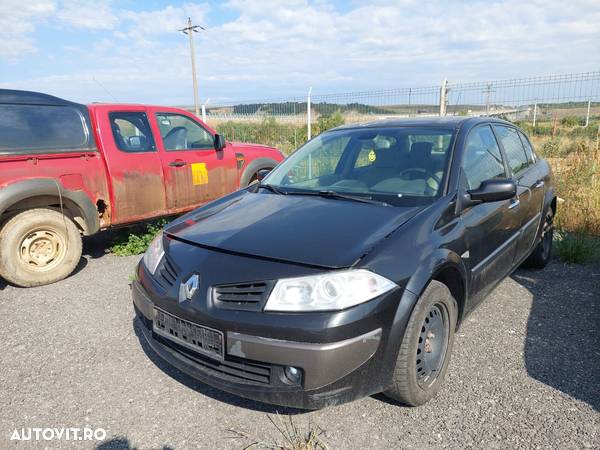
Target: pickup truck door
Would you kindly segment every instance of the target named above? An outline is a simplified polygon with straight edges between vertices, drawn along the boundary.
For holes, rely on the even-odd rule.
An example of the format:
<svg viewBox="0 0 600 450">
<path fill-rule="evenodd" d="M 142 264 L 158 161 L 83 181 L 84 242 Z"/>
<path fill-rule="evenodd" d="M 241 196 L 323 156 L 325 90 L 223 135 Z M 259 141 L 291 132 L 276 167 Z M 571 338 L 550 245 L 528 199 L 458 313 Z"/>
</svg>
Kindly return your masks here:
<svg viewBox="0 0 600 450">
<path fill-rule="evenodd" d="M 233 191 L 239 187 L 239 175 L 235 152 L 229 143 L 223 150 L 214 150 L 214 132 L 204 125 L 193 116 L 182 111 L 165 108 L 153 110 L 153 126 L 157 137 L 160 157 L 165 175 L 167 206 L 171 212 L 183 211 L 215 199 Z"/>
<path fill-rule="evenodd" d="M 535 163 L 533 152 L 525 136 L 520 137 L 518 130 L 510 126 L 494 125 L 493 129 L 503 150 L 514 179 L 517 184 L 518 208 L 520 219 L 520 232 L 515 257 L 515 264 L 520 263 L 531 251 L 541 223 L 542 216 L 541 212 L 544 195 L 544 185 L 543 176 L 540 172 L 540 167 Z M 523 138 L 528 145 L 524 147 Z"/>
<path fill-rule="evenodd" d="M 107 168 L 112 195 L 112 208 L 111 215 L 113 224 L 129 223 L 166 214 L 166 204 L 162 165 L 152 133 L 146 108 L 142 106 L 130 106 L 119 108 L 108 106 L 94 106 L 98 128 L 98 134 L 107 164 Z"/>
<path fill-rule="evenodd" d="M 464 262 L 470 273 L 470 295 L 472 302 L 469 307 L 473 306 L 488 294 L 493 287 L 511 271 L 519 235 L 520 216 L 517 198 L 508 200 L 478 204 L 467 209 L 461 213 L 461 221 L 465 229 L 466 251 L 462 256 Z M 509 173 L 494 135 L 489 125 L 481 125 L 471 130 L 466 140 L 461 166 L 460 190 L 464 191 L 478 188 L 482 181 L 495 178 L 507 178 Z"/>
</svg>

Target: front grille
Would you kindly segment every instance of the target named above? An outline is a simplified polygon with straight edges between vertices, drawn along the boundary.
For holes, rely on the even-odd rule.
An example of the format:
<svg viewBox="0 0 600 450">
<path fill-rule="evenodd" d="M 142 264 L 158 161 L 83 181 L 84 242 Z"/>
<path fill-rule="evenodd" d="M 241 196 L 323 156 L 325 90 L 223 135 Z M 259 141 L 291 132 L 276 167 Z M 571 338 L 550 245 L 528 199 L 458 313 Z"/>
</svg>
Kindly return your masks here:
<svg viewBox="0 0 600 450">
<path fill-rule="evenodd" d="M 154 334 L 154 338 L 162 344 L 169 347 L 205 370 L 212 371 L 222 379 L 239 383 L 258 385 L 268 385 L 271 381 L 271 366 L 267 364 L 255 362 L 249 362 L 240 358 L 228 356 L 226 360 L 221 361 L 212 359 L 204 356 L 159 335 Z"/>
<path fill-rule="evenodd" d="M 255 311 L 261 310 L 273 287 L 274 282 L 252 282 L 248 283 L 221 285 L 214 287 L 213 293 L 214 301 L 216 306 L 223 309 Z"/>
<path fill-rule="evenodd" d="M 174 264 L 170 262 L 165 255 L 160 263 L 155 275 L 155 279 L 160 286 L 165 290 L 166 290 L 174 285 L 177 279 L 178 274 Z"/>
</svg>

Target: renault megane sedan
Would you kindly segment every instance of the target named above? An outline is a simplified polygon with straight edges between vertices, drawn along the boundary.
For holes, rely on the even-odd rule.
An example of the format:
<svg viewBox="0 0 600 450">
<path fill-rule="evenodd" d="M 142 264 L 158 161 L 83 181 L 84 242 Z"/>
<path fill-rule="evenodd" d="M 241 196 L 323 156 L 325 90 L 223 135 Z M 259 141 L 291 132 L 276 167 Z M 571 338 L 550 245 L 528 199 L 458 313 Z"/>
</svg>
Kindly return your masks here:
<svg viewBox="0 0 600 450">
<path fill-rule="evenodd" d="M 511 123 L 493 118 L 441 118 L 385 121 L 335 128 L 309 141 L 269 173 L 261 172 L 258 182 L 176 219 L 154 240 L 137 269 L 132 294 L 141 334 L 160 357 L 194 378 L 228 392 L 269 403 L 312 409 L 337 404 L 380 392 L 406 405 L 420 405 L 431 399 L 440 388 L 446 374 L 456 330 L 465 317 L 497 284 L 523 263 L 542 269 L 550 260 L 556 197 L 549 165 L 536 155 L 526 135 Z"/>
</svg>

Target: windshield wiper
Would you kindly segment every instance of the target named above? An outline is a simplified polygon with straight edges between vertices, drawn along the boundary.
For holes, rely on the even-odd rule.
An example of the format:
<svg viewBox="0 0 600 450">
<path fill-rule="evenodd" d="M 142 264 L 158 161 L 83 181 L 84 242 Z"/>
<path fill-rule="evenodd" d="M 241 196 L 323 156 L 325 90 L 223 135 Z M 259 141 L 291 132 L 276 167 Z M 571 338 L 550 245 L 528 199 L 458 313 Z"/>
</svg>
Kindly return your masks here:
<svg viewBox="0 0 600 450">
<path fill-rule="evenodd" d="M 280 195 L 287 195 L 287 192 L 285 192 L 274 186 L 275 185 L 265 184 L 259 183 L 257 189 L 263 188 Z"/>
<path fill-rule="evenodd" d="M 325 197 L 326 198 L 341 199 L 360 202 L 364 203 L 375 204 L 385 206 L 390 206 L 385 202 L 374 200 L 370 196 L 366 197 L 364 196 L 352 195 L 340 193 L 336 191 L 330 190 L 322 190 L 318 191 L 308 190 L 302 191 L 289 191 L 285 193 L 288 195 L 309 195 Z"/>
</svg>

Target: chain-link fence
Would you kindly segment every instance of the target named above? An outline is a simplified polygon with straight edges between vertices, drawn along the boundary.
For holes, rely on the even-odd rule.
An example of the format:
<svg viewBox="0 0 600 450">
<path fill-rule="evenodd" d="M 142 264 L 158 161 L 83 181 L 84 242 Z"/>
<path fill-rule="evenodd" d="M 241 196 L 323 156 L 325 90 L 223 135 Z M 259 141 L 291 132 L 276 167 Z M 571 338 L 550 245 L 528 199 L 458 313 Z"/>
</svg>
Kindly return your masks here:
<svg viewBox="0 0 600 450">
<path fill-rule="evenodd" d="M 600 72 L 583 73 L 483 82 L 461 83 L 444 82 L 439 86 L 418 87 L 347 93 L 309 95 L 305 97 L 255 101 L 241 101 L 215 105 L 204 105 L 205 120 L 230 140 L 261 143 L 276 146 L 286 153 L 290 153 L 310 137 L 332 127 L 345 123 L 363 122 L 384 119 L 423 116 L 454 115 L 468 116 L 485 115 L 499 116 L 508 120 L 529 123 L 534 127 L 556 127 L 557 121 L 583 127 L 598 126 L 597 120 L 600 116 Z"/>
</svg>

